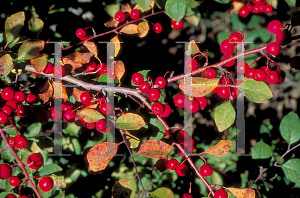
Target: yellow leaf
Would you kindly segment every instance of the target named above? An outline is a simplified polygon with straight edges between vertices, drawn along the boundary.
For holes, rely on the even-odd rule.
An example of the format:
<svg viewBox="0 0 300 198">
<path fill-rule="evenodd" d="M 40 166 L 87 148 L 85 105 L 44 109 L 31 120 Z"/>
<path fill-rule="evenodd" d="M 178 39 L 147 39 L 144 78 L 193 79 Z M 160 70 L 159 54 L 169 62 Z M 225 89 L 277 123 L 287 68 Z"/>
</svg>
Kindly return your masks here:
<svg viewBox="0 0 300 198">
<path fill-rule="evenodd" d="M 139 33 L 139 37 L 142 38 L 146 36 L 148 34 L 149 30 L 149 26 L 147 21 L 142 21 L 144 22 L 139 23 L 137 29 Z"/>
<path fill-rule="evenodd" d="M 220 140 L 217 144 L 212 147 L 204 152 L 202 153 L 206 153 L 214 156 L 220 157 L 226 155 L 231 147 L 232 143 L 230 140 Z"/>
<path fill-rule="evenodd" d="M 120 47 L 120 42 L 117 35 L 111 39 L 110 42 L 114 42 L 115 48 L 115 53 L 114 57 L 116 57 L 118 54 L 120 50 L 121 46 Z"/>
<path fill-rule="evenodd" d="M 250 188 L 241 189 L 237 188 L 224 188 L 228 190 L 232 193 L 232 194 L 238 198 L 255 198 L 255 190 Z"/>
<path fill-rule="evenodd" d="M 93 41 L 85 41 L 83 44 L 86 46 L 89 51 L 93 53 L 96 58 L 101 62 L 99 58 L 98 57 L 98 51 L 97 47 Z"/>
<path fill-rule="evenodd" d="M 185 87 L 185 81 L 184 81 L 179 84 L 179 88 L 186 94 L 190 96 L 197 97 L 201 97 L 206 95 L 210 93 L 217 87 L 219 80 L 219 78 L 207 79 L 208 78 L 198 77 L 192 77 L 192 84 L 187 84 Z"/>
<path fill-rule="evenodd" d="M 160 140 L 156 139 L 151 139 L 143 143 L 138 152 L 138 154 L 141 154 L 147 157 L 154 158 L 159 158 L 169 154 L 173 148 L 171 145 L 167 144 L 164 142 Z"/>
<path fill-rule="evenodd" d="M 139 146 L 140 140 L 140 139 L 134 136 L 128 132 L 126 132 L 126 140 L 129 141 L 130 145 L 130 148 L 137 148 Z"/>
<path fill-rule="evenodd" d="M 137 29 L 138 26 L 135 24 L 131 24 L 127 25 L 120 30 L 120 32 L 127 34 L 135 34 L 139 33 Z"/>
<path fill-rule="evenodd" d="M 189 43 L 188 47 L 188 51 L 186 51 L 186 55 L 188 56 L 189 55 L 193 55 L 199 53 L 200 53 L 200 51 L 197 45 L 195 40 L 191 40 Z"/>
<path fill-rule="evenodd" d="M 115 61 L 111 64 L 114 64 L 114 72 L 115 76 L 119 79 L 119 82 L 123 76 L 125 72 L 125 68 L 124 63 L 120 60 L 116 61 Z"/>
</svg>

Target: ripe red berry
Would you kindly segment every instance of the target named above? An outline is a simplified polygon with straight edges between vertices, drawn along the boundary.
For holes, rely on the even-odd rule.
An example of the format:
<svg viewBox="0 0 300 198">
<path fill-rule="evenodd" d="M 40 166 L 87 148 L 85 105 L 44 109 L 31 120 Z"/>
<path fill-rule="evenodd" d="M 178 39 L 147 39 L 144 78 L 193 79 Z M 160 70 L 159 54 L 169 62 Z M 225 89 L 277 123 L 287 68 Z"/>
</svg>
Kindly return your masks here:
<svg viewBox="0 0 300 198">
<path fill-rule="evenodd" d="M 214 197 L 215 198 L 228 198 L 228 194 L 227 193 L 224 189 L 220 189 L 216 191 Z"/>
<path fill-rule="evenodd" d="M 18 106 L 17 111 L 17 115 L 20 117 L 24 117 L 28 115 L 28 110 L 27 106 L 21 104 L 21 105 Z"/>
<path fill-rule="evenodd" d="M 87 123 L 81 118 L 82 119 L 80 119 L 76 121 L 75 122 L 76 125 L 79 126 L 86 126 Z"/>
<path fill-rule="evenodd" d="M 237 66 L 237 69 L 239 73 L 244 73 L 248 68 L 249 70 L 249 65 L 245 62 L 239 62 Z"/>
<path fill-rule="evenodd" d="M 125 13 L 121 11 L 118 11 L 116 12 L 114 17 L 116 21 L 121 22 L 125 21 L 126 17 L 126 14 Z"/>
<path fill-rule="evenodd" d="M 102 103 L 99 107 L 100 112 L 105 115 L 107 115 L 111 114 L 112 110 L 113 110 L 112 106 L 108 103 Z"/>
<path fill-rule="evenodd" d="M 235 59 L 225 64 L 226 67 L 230 67 L 234 65 L 236 61 Z M 222 57 L 222 61 L 226 60 L 232 57 L 232 55 L 231 54 L 227 54 Z"/>
<path fill-rule="evenodd" d="M 245 18 L 249 15 L 249 11 L 247 7 L 244 5 L 241 9 L 240 7 L 239 14 L 240 16 L 244 18 Z"/>
<path fill-rule="evenodd" d="M 147 93 L 150 89 L 150 85 L 147 81 L 143 81 L 145 82 L 141 82 L 143 83 L 139 85 L 139 90 L 143 93 Z"/>
<path fill-rule="evenodd" d="M 230 41 L 235 42 L 241 42 L 243 39 L 243 35 L 241 33 L 237 32 L 234 32 L 230 34 L 229 39 Z"/>
<path fill-rule="evenodd" d="M 270 55 L 272 55 L 277 56 L 280 52 L 280 45 L 278 43 L 272 42 L 273 43 L 269 43 L 266 48 L 266 52 Z"/>
<path fill-rule="evenodd" d="M 107 68 L 107 74 L 110 78 L 115 79 L 117 78 L 115 74 L 115 72 L 112 72 L 112 68 Z"/>
<path fill-rule="evenodd" d="M 253 8 L 253 12 L 256 14 L 258 14 L 260 11 L 259 5 L 254 5 Z"/>
<path fill-rule="evenodd" d="M 221 83 L 224 85 L 228 85 L 233 84 L 233 82 L 229 77 L 225 76 L 223 78 L 222 76 Z"/>
<path fill-rule="evenodd" d="M 70 122 L 74 122 L 75 121 L 76 113 L 72 110 L 67 110 L 67 111 L 63 113 L 63 117 L 65 121 L 69 123 Z"/>
<path fill-rule="evenodd" d="M 91 123 L 87 123 L 86 126 L 88 129 L 94 129 L 96 126 L 96 122 L 89 122 Z"/>
<path fill-rule="evenodd" d="M 26 97 L 25 102 L 29 104 L 32 104 L 37 101 L 37 96 L 36 95 L 32 93 L 28 93 Z"/>
<path fill-rule="evenodd" d="M 282 83 L 284 80 L 286 75 L 284 71 L 280 69 L 276 69 L 276 70 L 278 73 L 279 74 L 279 78 L 278 83 Z"/>
<path fill-rule="evenodd" d="M 181 29 L 183 26 L 183 21 L 182 20 L 178 21 L 172 20 L 172 25 L 175 30 Z"/>
<path fill-rule="evenodd" d="M 50 110 L 51 118 L 54 122 L 55 121 L 59 120 L 62 116 L 62 110 L 58 107 L 51 107 Z M 58 115 L 56 118 L 55 114 Z"/>
<path fill-rule="evenodd" d="M 14 187 L 19 185 L 21 182 L 20 178 L 16 176 L 11 176 L 9 179 L 9 184 Z"/>
<path fill-rule="evenodd" d="M 271 5 L 267 4 L 264 6 L 264 11 L 266 14 L 271 13 L 272 13 L 273 9 L 273 7 Z"/>
<path fill-rule="evenodd" d="M 179 108 L 183 108 L 184 107 L 185 95 L 183 94 L 177 94 L 174 98 L 173 100 L 175 105 Z"/>
<path fill-rule="evenodd" d="M 276 43 L 277 43 L 282 46 L 290 43 L 291 41 L 291 34 L 286 28 L 285 30 L 279 31 L 277 35 L 276 36 Z"/>
<path fill-rule="evenodd" d="M 190 113 L 194 113 L 198 111 L 199 109 L 199 103 L 195 100 L 188 100 L 188 102 L 186 104 L 186 110 Z"/>
<path fill-rule="evenodd" d="M 223 40 L 220 46 L 221 51 L 223 52 L 221 53 L 229 54 L 233 52 L 234 51 L 234 47 L 235 47 L 234 43 L 230 43 L 229 39 L 224 39 L 226 40 Z"/>
<path fill-rule="evenodd" d="M 107 65 L 104 63 L 100 64 L 97 66 L 97 74 L 101 75 L 107 73 Z"/>
<path fill-rule="evenodd" d="M 18 103 L 21 103 L 25 100 L 26 96 L 24 92 L 20 91 L 16 91 L 14 95 L 14 101 Z"/>
<path fill-rule="evenodd" d="M 62 111 L 64 112 L 70 110 L 72 110 L 74 108 L 72 103 L 67 101 L 68 102 L 64 102 L 62 105 Z"/>
<path fill-rule="evenodd" d="M 8 139 L 8 143 L 13 147 L 15 147 L 15 137 L 11 137 Z"/>
<path fill-rule="evenodd" d="M 263 3 L 263 0 L 253 0 L 253 4 L 257 4 L 256 5 Z"/>
<path fill-rule="evenodd" d="M 266 73 L 267 74 L 271 71 L 270 68 L 266 67 L 268 66 L 264 66 L 259 69 L 263 69 Z"/>
<path fill-rule="evenodd" d="M 273 34 L 278 34 L 279 30 L 280 32 L 282 27 L 283 27 L 281 22 L 278 20 L 274 20 L 270 22 L 267 27 L 268 31 Z"/>
<path fill-rule="evenodd" d="M 269 84 L 273 84 L 278 82 L 279 78 L 279 74 L 275 71 L 273 71 L 269 72 L 266 76 L 266 80 Z"/>
<path fill-rule="evenodd" d="M 294 56 L 290 61 L 290 66 L 295 69 L 300 69 L 300 56 Z"/>
<path fill-rule="evenodd" d="M 156 162 L 155 166 L 160 172 L 164 172 L 168 167 L 167 164 L 168 164 L 167 160 L 163 159 L 160 159 Z"/>
<path fill-rule="evenodd" d="M 136 9 L 132 9 L 130 15 L 131 18 L 135 20 L 138 19 L 139 19 L 140 15 L 140 10 Z"/>
<path fill-rule="evenodd" d="M 175 159 L 171 159 L 167 161 L 167 164 L 168 162 L 167 167 L 172 170 L 175 170 L 176 166 L 180 163 Z"/>
<path fill-rule="evenodd" d="M 262 3 L 258 5 L 259 11 L 261 13 L 265 12 L 264 11 L 264 7 L 265 7 L 264 3 Z"/>
<path fill-rule="evenodd" d="M 148 97 L 150 101 L 157 101 L 159 99 L 160 95 L 160 91 L 158 89 L 154 88 L 153 88 L 149 90 L 147 94 Z"/>
<path fill-rule="evenodd" d="M 27 159 L 27 163 L 29 166 L 29 168 L 34 169 L 39 169 L 43 164 L 43 156 L 39 153 L 34 153 L 30 155 Z"/>
<path fill-rule="evenodd" d="M 175 171 L 178 176 L 184 176 L 188 173 L 188 169 L 187 165 L 183 164 L 179 164 L 175 167 Z"/>
<path fill-rule="evenodd" d="M 45 69 L 44 68 L 43 73 L 48 74 L 53 74 L 54 70 L 54 64 L 50 62 L 48 62 Z"/>
<path fill-rule="evenodd" d="M 38 185 L 40 189 L 44 192 L 46 192 L 50 191 L 53 187 L 54 183 L 52 178 L 48 176 L 44 176 L 46 177 L 42 177 L 39 182 Z"/>
<path fill-rule="evenodd" d="M 165 130 L 165 134 L 163 135 L 168 136 L 170 135 L 168 131 L 169 130 Z M 174 130 L 170 129 L 171 133 L 173 133 L 173 131 Z"/>
<path fill-rule="evenodd" d="M 152 111 L 154 115 L 161 115 L 164 111 L 164 106 L 159 102 L 155 102 L 153 105 L 152 103 L 151 110 Z"/>
<path fill-rule="evenodd" d="M 204 97 L 196 97 L 195 99 L 198 101 L 200 109 L 201 108 L 205 108 L 206 107 L 208 103 L 206 98 Z"/>
<path fill-rule="evenodd" d="M 160 116 L 165 118 L 169 116 L 171 113 L 171 107 L 167 104 L 165 104 L 164 107 L 164 111 L 161 115 L 160 113 Z"/>
<path fill-rule="evenodd" d="M 184 146 L 184 148 L 189 148 L 187 149 L 192 148 L 191 152 L 194 148 L 194 142 L 193 138 L 191 138 L 185 141 L 180 143 L 180 144 Z"/>
<path fill-rule="evenodd" d="M 266 72 L 262 69 L 256 69 L 253 76 L 253 79 L 257 81 L 264 81 L 266 77 Z"/>
<path fill-rule="evenodd" d="M 184 193 L 183 196 L 182 194 L 180 198 L 193 198 L 193 196 L 189 193 Z"/>
<path fill-rule="evenodd" d="M 103 98 L 99 98 L 97 101 L 97 103 L 103 104 L 101 103 L 106 103 L 106 101 L 105 97 L 101 97 Z"/>
<path fill-rule="evenodd" d="M 86 66 L 86 72 L 95 72 L 97 69 L 97 64 L 94 62 L 93 61 L 89 62 Z"/>
<path fill-rule="evenodd" d="M 6 164 L 0 164 L 0 179 L 6 179 L 10 177 L 11 177 L 12 173 L 12 170 L 10 166 Z"/>
<path fill-rule="evenodd" d="M 66 71 L 64 66 L 57 66 L 59 65 L 55 66 L 53 73 L 55 78 L 60 78 L 65 76 L 66 75 Z"/>
<path fill-rule="evenodd" d="M 137 85 L 141 85 L 144 81 L 143 75 L 139 73 L 134 73 L 131 78 L 131 79 L 133 83 L 133 84 Z"/>
<path fill-rule="evenodd" d="M 210 79 L 215 78 L 217 73 L 215 69 L 213 68 L 206 68 L 203 73 L 203 77 Z"/>
<path fill-rule="evenodd" d="M 190 140 L 191 138 L 189 134 L 185 131 L 184 130 L 180 130 L 176 135 L 176 137 L 177 141 L 181 144 L 185 142 Z"/>
<path fill-rule="evenodd" d="M 250 68 L 245 71 L 245 76 L 248 78 L 252 78 L 255 71 L 255 68 Z"/>
<path fill-rule="evenodd" d="M 88 35 L 86 31 L 84 29 L 80 28 L 76 30 L 76 35 L 79 39 L 83 40 L 81 39 L 88 37 Z"/>
<path fill-rule="evenodd" d="M 152 26 L 154 27 L 152 28 L 155 33 L 158 34 L 161 32 L 162 32 L 162 25 L 160 23 L 156 23 Z"/>
<path fill-rule="evenodd" d="M 13 89 L 10 87 L 6 87 L 2 90 L 1 95 L 1 96 L 4 100 L 8 101 L 13 99 L 14 97 L 14 93 L 15 95 L 14 89 Z"/>
<path fill-rule="evenodd" d="M 0 112 L 0 124 L 5 124 L 8 120 L 8 115 L 5 113 L 1 111 Z"/>
<path fill-rule="evenodd" d="M 253 7 L 252 4 L 247 4 L 246 7 L 248 9 L 249 13 L 253 11 Z"/>
<path fill-rule="evenodd" d="M 47 122 L 48 120 L 51 116 L 50 112 L 48 110 L 44 109 L 39 109 L 41 110 L 37 111 L 36 115 L 36 119 L 43 122 Z"/>
<path fill-rule="evenodd" d="M 12 194 L 8 194 L 5 198 L 18 198 L 16 196 Z M 24 198 L 22 196 L 19 198 Z"/>
<path fill-rule="evenodd" d="M 157 86 L 162 89 L 163 88 L 166 86 L 167 82 L 165 78 L 161 76 L 157 77 L 155 81 L 155 85 L 159 85 Z"/>
<path fill-rule="evenodd" d="M 80 99 L 83 104 L 89 104 L 91 101 L 92 97 L 90 93 L 88 92 L 84 92 L 80 95 Z"/>
<path fill-rule="evenodd" d="M 193 71 L 197 69 L 198 68 L 198 64 L 197 60 L 193 59 L 194 58 L 190 58 L 185 61 L 185 66 L 186 70 L 191 71 Z"/>
<path fill-rule="evenodd" d="M 220 87 L 218 87 L 217 91 L 217 95 L 220 97 L 225 99 L 230 97 L 230 90 L 228 86 L 223 86 L 225 87 L 222 86 Z"/>
<path fill-rule="evenodd" d="M 213 171 L 213 169 L 208 165 L 202 165 L 199 170 L 201 175 L 204 177 L 211 176 Z"/>
<path fill-rule="evenodd" d="M 15 136 L 14 140 L 14 144 L 16 148 L 22 149 L 27 147 L 28 143 L 27 139 L 24 135 L 20 134 L 16 135 L 18 136 Z"/>
</svg>

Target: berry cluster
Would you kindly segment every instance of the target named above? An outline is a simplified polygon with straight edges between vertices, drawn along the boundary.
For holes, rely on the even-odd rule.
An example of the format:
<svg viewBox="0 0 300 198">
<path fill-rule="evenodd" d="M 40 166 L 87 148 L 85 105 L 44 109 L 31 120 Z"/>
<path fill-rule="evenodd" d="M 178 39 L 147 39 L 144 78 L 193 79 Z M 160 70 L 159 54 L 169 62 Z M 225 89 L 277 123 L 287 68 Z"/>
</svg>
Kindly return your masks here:
<svg viewBox="0 0 300 198">
<path fill-rule="evenodd" d="M 262 67 L 257 69 L 253 68 L 250 68 L 245 70 L 245 74 L 247 78 L 252 78 L 257 81 L 262 81 L 266 80 L 269 84 L 280 83 L 282 83 L 284 80 L 285 76 L 285 72 L 279 68 L 275 69 L 277 70 L 271 71 L 270 68 L 268 66 L 264 66 Z"/>
<path fill-rule="evenodd" d="M 168 169 L 172 170 L 176 170 L 175 171 L 178 176 L 185 176 L 188 172 L 188 166 L 182 163 L 180 163 L 175 159 L 165 160 L 167 159 L 159 159 L 156 163 L 155 167 L 161 172 L 163 172 Z"/>
<path fill-rule="evenodd" d="M 273 7 L 265 2 L 264 0 L 252 0 L 253 4 L 253 6 L 250 2 L 243 6 L 239 11 L 239 15 L 244 18 L 245 18 L 252 12 L 256 14 L 261 13 L 266 13 L 264 14 L 272 13 L 273 9 Z"/>
<path fill-rule="evenodd" d="M 195 99 L 191 100 L 190 100 L 183 94 L 178 94 L 174 97 L 173 101 L 175 105 L 179 108 L 183 108 L 186 107 L 186 109 L 189 113 L 193 113 L 197 112 L 200 108 L 205 108 L 207 105 L 207 99 L 204 97 L 195 97 Z M 185 99 L 187 99 L 187 101 L 185 104 Z"/>
</svg>

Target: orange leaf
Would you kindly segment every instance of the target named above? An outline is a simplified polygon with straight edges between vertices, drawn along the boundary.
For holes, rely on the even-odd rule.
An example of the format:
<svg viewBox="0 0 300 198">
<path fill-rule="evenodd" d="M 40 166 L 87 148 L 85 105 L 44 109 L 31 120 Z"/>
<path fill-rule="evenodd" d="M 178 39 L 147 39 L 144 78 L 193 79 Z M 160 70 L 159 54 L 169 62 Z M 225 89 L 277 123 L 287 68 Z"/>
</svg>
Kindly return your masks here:
<svg viewBox="0 0 300 198">
<path fill-rule="evenodd" d="M 70 64 L 72 67 L 71 73 L 72 72 L 76 69 L 82 66 L 82 64 L 85 64 L 89 62 L 91 57 L 95 54 L 92 53 L 91 52 L 87 53 L 73 53 L 68 55 L 64 57 L 63 58 L 63 63 L 66 64 Z"/>
<path fill-rule="evenodd" d="M 93 53 L 95 57 L 100 61 L 98 62 L 101 62 L 99 58 L 98 57 L 98 50 L 96 44 L 92 41 L 86 41 L 82 44 L 86 46 L 89 51 Z"/>
<path fill-rule="evenodd" d="M 129 4 L 127 2 L 126 4 L 122 4 L 121 6 L 121 10 L 122 12 L 126 12 L 131 13 L 131 8 Z"/>
<path fill-rule="evenodd" d="M 109 142 L 103 142 L 96 145 L 90 149 L 87 155 L 87 159 L 89 164 L 90 169 L 95 172 L 100 171 L 106 168 L 106 167 L 110 161 L 114 156 L 116 153 L 118 148 L 118 144 Z"/>
<path fill-rule="evenodd" d="M 197 45 L 195 40 L 191 40 L 189 43 L 188 47 L 188 51 L 186 51 L 186 55 L 193 55 L 199 53 L 200 53 L 200 51 Z"/>
<path fill-rule="evenodd" d="M 236 2 L 232 2 L 233 7 L 232 8 L 230 12 L 233 13 L 234 13 L 238 14 L 240 9 L 244 6 L 244 3 L 235 1 Z"/>
<path fill-rule="evenodd" d="M 63 86 L 62 85 L 61 90 L 55 90 L 55 93 L 61 92 L 62 95 L 61 96 L 65 103 L 68 99 L 68 95 L 67 95 L 65 86 Z M 54 94 L 52 98 L 56 98 L 54 96 Z M 56 97 L 57 99 L 57 96 Z"/>
<path fill-rule="evenodd" d="M 160 140 L 156 139 L 151 139 L 142 144 L 142 145 L 140 149 L 137 154 L 141 154 L 147 157 L 154 158 L 159 158 L 170 153 L 173 148 L 171 145 L 167 144 L 164 142 Z"/>
<path fill-rule="evenodd" d="M 138 26 L 135 24 L 131 24 L 127 25 L 120 30 L 120 32 L 127 34 L 135 34 L 139 33 L 137 29 Z"/>
<path fill-rule="evenodd" d="M 146 36 L 148 34 L 149 30 L 149 26 L 147 21 L 142 21 L 144 22 L 139 23 L 137 29 L 139 33 L 139 37 L 142 38 Z"/>
<path fill-rule="evenodd" d="M 120 50 L 121 46 L 120 47 L 120 42 L 117 35 L 111 39 L 110 42 L 114 42 L 115 48 L 115 56 L 114 54 L 115 58 L 118 54 Z"/>
<path fill-rule="evenodd" d="M 84 92 L 86 91 L 83 91 L 75 87 L 73 89 L 72 96 L 79 102 L 81 102 L 80 95 Z"/>
<path fill-rule="evenodd" d="M 114 64 L 114 72 L 115 76 L 119 79 L 119 82 L 123 76 L 125 72 L 125 68 L 124 63 L 120 60 L 116 60 L 118 61 L 115 61 L 111 64 Z"/>
<path fill-rule="evenodd" d="M 198 77 L 192 77 L 192 84 L 188 84 L 185 88 L 185 81 L 184 81 L 179 84 L 179 88 L 186 94 L 190 96 L 197 97 L 201 97 L 206 95 L 210 93 L 215 89 L 218 84 L 219 80 L 219 78 L 207 79 L 208 78 Z"/>
<path fill-rule="evenodd" d="M 255 190 L 254 190 L 251 188 L 240 189 L 238 188 L 224 188 L 228 190 L 232 193 L 232 194 L 238 198 L 255 198 Z"/>
<path fill-rule="evenodd" d="M 110 20 L 103 24 L 107 27 L 117 27 L 119 23 L 118 20 L 117 22 L 113 16 Z"/>
<path fill-rule="evenodd" d="M 54 92 L 53 90 L 54 90 L 52 85 L 48 80 L 47 82 L 43 84 L 43 85 L 39 87 L 38 92 L 39 90 L 39 94 L 38 95 L 40 99 L 42 99 L 44 103 L 48 102 L 49 99 L 53 96 Z"/>
<path fill-rule="evenodd" d="M 31 64 L 37 72 L 44 72 L 42 71 L 46 68 L 48 60 L 48 55 L 46 54 L 44 54 L 40 56 L 35 58 L 32 58 L 30 61 Z"/>
<path fill-rule="evenodd" d="M 215 156 L 219 157 L 222 156 L 226 155 L 231 147 L 232 143 L 230 140 L 220 140 L 217 144 L 212 147 L 204 152 L 202 153 L 205 153 Z"/>
</svg>

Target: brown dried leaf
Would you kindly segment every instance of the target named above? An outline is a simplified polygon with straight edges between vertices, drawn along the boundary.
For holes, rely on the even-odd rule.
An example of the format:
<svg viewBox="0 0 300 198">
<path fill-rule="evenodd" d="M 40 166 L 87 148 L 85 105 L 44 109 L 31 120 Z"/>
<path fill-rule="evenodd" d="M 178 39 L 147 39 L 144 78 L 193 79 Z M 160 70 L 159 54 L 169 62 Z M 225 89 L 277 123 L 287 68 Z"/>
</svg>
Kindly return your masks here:
<svg viewBox="0 0 300 198">
<path fill-rule="evenodd" d="M 117 35 L 111 39 L 110 42 L 114 42 L 115 48 L 115 56 L 114 54 L 115 58 L 118 54 L 120 50 L 121 46 L 120 47 L 120 42 Z"/>
<path fill-rule="evenodd" d="M 232 194 L 238 198 L 255 198 L 255 190 L 251 188 L 240 189 L 238 188 L 224 188 L 228 190 L 232 193 Z"/>
<path fill-rule="evenodd" d="M 66 87 L 64 86 L 62 86 L 61 90 L 62 94 L 62 98 L 64 101 L 65 103 L 68 99 L 68 96 L 66 92 Z"/>
<path fill-rule="evenodd" d="M 13 61 L 11 56 L 8 54 L 6 54 L 0 58 L 0 74 L 2 74 L 6 77 L 11 71 L 12 70 L 14 65 L 13 66 Z"/>
<path fill-rule="evenodd" d="M 127 25 L 120 30 L 120 32 L 127 34 L 135 34 L 139 33 L 137 29 L 138 27 L 138 25 L 134 24 L 130 24 L 128 25 Z"/>
<path fill-rule="evenodd" d="M 106 168 L 106 167 L 117 152 L 118 146 L 118 144 L 109 142 L 103 142 L 96 145 L 90 149 L 87 155 L 87 159 L 89 164 L 90 169 L 95 172 L 100 171 Z"/>
<path fill-rule="evenodd" d="M 89 51 L 93 53 L 96 58 L 101 62 L 99 58 L 98 57 L 98 50 L 96 44 L 92 41 L 86 41 L 82 44 L 86 46 Z"/>
<path fill-rule="evenodd" d="M 95 54 L 92 53 L 90 52 L 88 53 L 73 53 L 68 55 L 64 57 L 63 58 L 63 64 L 70 64 L 72 67 L 71 73 L 72 72 L 76 69 L 82 67 L 82 64 L 85 64 L 89 62 L 91 57 Z"/>
<path fill-rule="evenodd" d="M 131 13 L 131 8 L 129 4 L 127 2 L 126 4 L 122 4 L 121 6 L 121 10 L 122 12 L 126 12 Z"/>
<path fill-rule="evenodd" d="M 42 54 L 41 56 L 34 58 L 33 57 L 30 61 L 31 64 L 37 72 L 44 72 L 42 71 L 46 68 L 48 60 L 48 55 L 46 54 Z"/>
<path fill-rule="evenodd" d="M 84 92 L 86 92 L 78 89 L 79 88 L 74 87 L 73 89 L 72 96 L 79 102 L 81 102 L 80 97 L 80 95 Z"/>
<path fill-rule="evenodd" d="M 186 51 L 186 55 L 193 55 L 197 53 L 200 53 L 200 51 L 197 45 L 195 40 L 191 40 L 189 43 L 188 47 L 188 51 Z"/>
<path fill-rule="evenodd" d="M 139 23 L 137 29 L 139 33 L 139 37 L 141 38 L 145 37 L 148 33 L 149 31 L 149 25 L 147 21 L 142 21 L 144 22 Z"/>
<path fill-rule="evenodd" d="M 186 94 L 190 96 L 197 97 L 201 97 L 206 95 L 210 93 L 215 89 L 218 84 L 219 80 L 219 78 L 207 79 L 208 78 L 198 77 L 192 77 L 192 84 L 188 85 L 185 88 L 185 81 L 184 81 L 179 84 L 179 88 Z"/>
<path fill-rule="evenodd" d="M 125 72 L 125 68 L 124 63 L 120 60 L 116 60 L 118 61 L 115 61 L 111 64 L 114 64 L 114 72 L 115 76 L 119 79 L 119 82 L 123 76 Z"/>
<path fill-rule="evenodd" d="M 116 21 L 114 17 L 113 17 L 107 22 L 103 24 L 107 27 L 117 27 L 119 23 L 120 22 Z"/>
<path fill-rule="evenodd" d="M 167 144 L 164 142 L 160 140 L 156 139 L 151 139 L 142 144 L 142 145 L 140 148 L 140 149 L 137 154 L 141 154 L 147 157 L 154 158 L 159 158 L 169 154 L 173 148 L 171 145 Z"/>
<path fill-rule="evenodd" d="M 202 153 L 206 153 L 214 156 L 220 157 L 226 155 L 231 147 L 232 143 L 231 140 L 220 140 L 217 144 L 212 147 L 204 152 Z"/>
<path fill-rule="evenodd" d="M 52 84 L 48 81 L 45 83 L 41 86 L 40 85 L 38 92 L 39 90 L 39 95 L 38 93 L 39 98 L 43 100 L 44 103 L 48 102 L 49 99 L 53 96 L 54 92 L 53 89 L 54 91 Z"/>
</svg>

